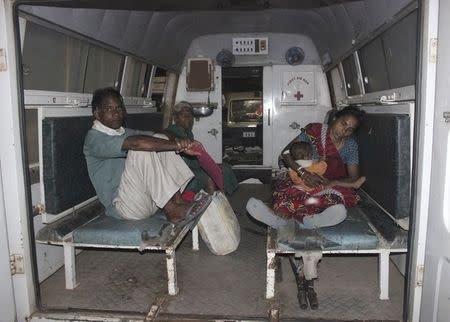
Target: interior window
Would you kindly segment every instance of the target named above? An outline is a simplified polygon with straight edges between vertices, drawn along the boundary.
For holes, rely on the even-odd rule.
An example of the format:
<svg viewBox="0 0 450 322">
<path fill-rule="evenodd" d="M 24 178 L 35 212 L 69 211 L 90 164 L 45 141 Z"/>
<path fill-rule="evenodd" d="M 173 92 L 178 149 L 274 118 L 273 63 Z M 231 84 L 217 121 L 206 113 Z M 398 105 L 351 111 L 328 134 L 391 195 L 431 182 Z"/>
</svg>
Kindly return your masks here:
<svg viewBox="0 0 450 322">
<path fill-rule="evenodd" d="M 330 97 L 332 105 L 332 106 L 336 106 L 336 95 L 334 91 L 334 87 L 332 77 L 332 72 L 330 71 L 329 70 L 326 74 L 327 82 L 329 89 L 330 93 Z"/>
<path fill-rule="evenodd" d="M 344 85 L 339 67 L 335 67 L 327 73 L 327 78 L 329 83 L 330 93 L 330 94 L 332 101 L 333 106 L 335 106 L 337 101 L 342 100 L 346 95 L 345 90 L 343 85 Z"/>
<path fill-rule="evenodd" d="M 121 71 L 123 70 L 124 56 L 118 54 L 94 45 L 90 45 L 89 50 L 84 89 L 84 93 L 91 93 L 98 88 L 108 87 L 114 87 L 118 89 L 120 86 Z"/>
<path fill-rule="evenodd" d="M 149 89 L 151 78 L 151 77 L 153 66 L 149 64 L 147 64 L 145 68 L 144 82 L 143 82 L 141 95 L 139 96 L 146 97 L 147 97 Z"/>
<path fill-rule="evenodd" d="M 368 93 L 385 90 L 391 88 L 389 82 L 384 49 L 380 36 L 363 47 L 359 51 L 359 57 L 363 81 L 365 92 Z"/>
<path fill-rule="evenodd" d="M 350 96 L 361 94 L 362 94 L 362 92 L 358 82 L 358 75 L 356 63 L 354 54 L 353 54 L 342 61 L 342 66 L 344 74 L 346 86 L 347 95 Z"/>
<path fill-rule="evenodd" d="M 387 70 L 390 84 L 390 88 L 397 88 L 415 84 L 416 57 L 417 17 L 417 11 L 414 12 L 405 17 L 382 35 L 382 39 L 385 53 Z"/>
<path fill-rule="evenodd" d="M 152 94 L 151 99 L 154 100 L 158 111 L 161 111 L 163 107 L 164 101 L 164 92 L 166 84 L 167 76 L 167 72 L 164 68 L 156 67 L 155 74 L 152 81 Z"/>
<path fill-rule="evenodd" d="M 89 45 L 82 41 L 68 36 L 64 34 L 41 26 L 27 20 L 23 51 L 23 80 L 25 89 L 70 92 L 82 92 L 84 76 L 84 70 Z"/>
<path fill-rule="evenodd" d="M 229 113 L 229 122 L 234 123 L 240 123 L 242 122 L 254 124 L 262 123 L 263 111 L 262 100 L 233 100 L 231 103 L 231 107 Z"/>
<path fill-rule="evenodd" d="M 142 93 L 144 89 L 143 87 L 145 76 L 146 68 L 146 64 L 139 61 L 130 57 L 127 58 L 129 65 L 127 69 L 127 75 L 123 77 L 127 77 L 126 88 L 123 89 L 123 95 L 126 96 L 138 97 L 142 97 Z"/>
</svg>

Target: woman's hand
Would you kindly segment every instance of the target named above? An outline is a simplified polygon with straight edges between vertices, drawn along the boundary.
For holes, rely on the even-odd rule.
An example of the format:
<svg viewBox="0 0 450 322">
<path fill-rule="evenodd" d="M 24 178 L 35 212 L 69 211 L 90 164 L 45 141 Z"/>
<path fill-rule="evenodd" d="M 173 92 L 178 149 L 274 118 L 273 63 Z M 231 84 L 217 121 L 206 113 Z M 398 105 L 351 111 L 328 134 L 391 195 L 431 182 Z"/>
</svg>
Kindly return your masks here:
<svg viewBox="0 0 450 322">
<path fill-rule="evenodd" d="M 314 173 L 311 173 L 305 170 L 303 170 L 303 172 L 301 176 L 301 179 L 304 181 L 307 186 L 311 188 L 315 188 L 321 185 L 322 185 L 326 184 L 326 180 L 319 175 Z"/>
<path fill-rule="evenodd" d="M 281 158 L 287 166 L 295 171 L 297 169 L 298 165 L 292 158 L 290 154 L 288 153 L 283 153 L 282 155 L 281 153 Z"/>
<path fill-rule="evenodd" d="M 200 152 L 196 151 L 192 151 L 192 148 L 202 145 L 197 141 L 188 139 L 175 138 L 175 143 L 176 141 L 177 147 L 176 152 L 180 153 L 184 153 L 193 156 L 200 155 Z"/>
<path fill-rule="evenodd" d="M 189 150 L 185 150 L 181 152 L 183 153 L 191 156 L 198 156 L 202 154 L 199 152 L 188 149 Z"/>
</svg>

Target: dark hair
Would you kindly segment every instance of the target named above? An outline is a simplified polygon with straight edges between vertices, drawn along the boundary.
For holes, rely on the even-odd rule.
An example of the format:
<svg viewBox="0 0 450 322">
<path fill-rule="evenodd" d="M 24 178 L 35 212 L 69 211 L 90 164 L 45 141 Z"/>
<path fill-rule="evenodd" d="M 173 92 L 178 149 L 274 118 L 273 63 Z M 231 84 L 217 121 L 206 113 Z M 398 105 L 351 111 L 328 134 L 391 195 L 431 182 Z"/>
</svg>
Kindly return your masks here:
<svg viewBox="0 0 450 322">
<path fill-rule="evenodd" d="M 311 155 L 312 152 L 312 148 L 310 144 L 306 142 L 295 142 L 290 146 L 289 150 L 291 157 L 295 160 L 306 159 L 307 155 Z"/>
<path fill-rule="evenodd" d="M 360 126 L 363 121 L 366 113 L 364 113 L 366 112 L 355 106 L 347 106 L 341 110 L 337 111 L 334 116 L 334 119 L 337 119 L 341 117 L 348 116 L 352 116 L 356 118 L 358 121 Z"/>
<path fill-rule="evenodd" d="M 124 108 L 124 104 L 122 96 L 118 90 L 112 87 L 107 87 L 105 88 L 97 89 L 93 94 L 91 105 L 92 107 L 92 113 L 94 113 L 97 108 L 101 105 L 105 98 L 109 97 L 113 97 L 117 99 L 121 105 L 122 109 Z"/>
</svg>

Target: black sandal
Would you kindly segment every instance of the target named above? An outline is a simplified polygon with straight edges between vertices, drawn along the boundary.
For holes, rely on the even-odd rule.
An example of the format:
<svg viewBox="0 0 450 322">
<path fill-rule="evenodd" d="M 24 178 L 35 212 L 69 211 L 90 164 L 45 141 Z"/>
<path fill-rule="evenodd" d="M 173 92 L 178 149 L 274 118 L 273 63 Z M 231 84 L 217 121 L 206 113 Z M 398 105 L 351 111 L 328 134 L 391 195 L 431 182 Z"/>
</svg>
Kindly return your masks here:
<svg viewBox="0 0 450 322">
<path fill-rule="evenodd" d="M 307 297 L 309 302 L 309 306 L 310 306 L 312 310 L 317 310 L 319 306 L 317 295 L 317 294 L 314 289 L 314 281 L 312 280 L 304 280 L 304 283 Z"/>
<path fill-rule="evenodd" d="M 306 281 L 303 276 L 302 277 L 298 277 L 296 278 L 297 282 L 297 292 L 298 290 L 297 296 L 300 308 L 303 310 L 309 309 L 308 308 L 308 299 L 307 297 L 308 295 L 305 282 Z"/>
<path fill-rule="evenodd" d="M 303 275 L 300 264 L 296 262 L 294 256 L 290 256 L 289 259 L 291 266 L 295 276 L 297 288 L 297 296 L 299 305 L 302 310 L 304 310 L 308 309 L 308 303 L 307 294 L 306 281 Z"/>
</svg>

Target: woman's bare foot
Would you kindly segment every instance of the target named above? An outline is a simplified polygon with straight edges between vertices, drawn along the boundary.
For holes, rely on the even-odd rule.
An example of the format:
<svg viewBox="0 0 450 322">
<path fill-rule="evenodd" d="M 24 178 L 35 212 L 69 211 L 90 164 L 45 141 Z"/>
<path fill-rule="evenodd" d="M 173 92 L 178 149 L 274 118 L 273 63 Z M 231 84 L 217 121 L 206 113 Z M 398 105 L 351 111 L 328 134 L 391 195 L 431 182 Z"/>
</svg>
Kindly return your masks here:
<svg viewBox="0 0 450 322">
<path fill-rule="evenodd" d="M 366 181 L 366 177 L 364 176 L 357 179 L 357 180 L 352 183 L 352 187 L 356 189 L 360 188 L 362 184 Z"/>
</svg>

